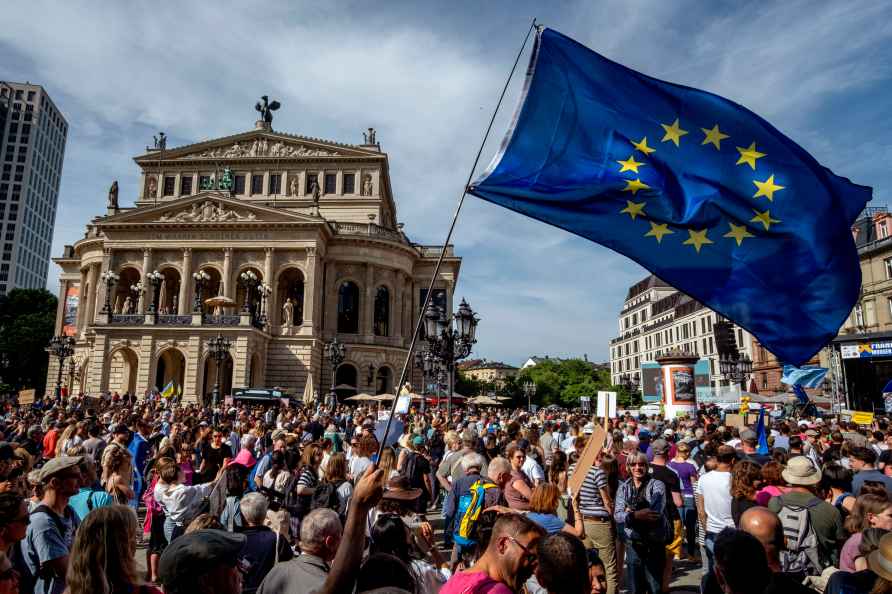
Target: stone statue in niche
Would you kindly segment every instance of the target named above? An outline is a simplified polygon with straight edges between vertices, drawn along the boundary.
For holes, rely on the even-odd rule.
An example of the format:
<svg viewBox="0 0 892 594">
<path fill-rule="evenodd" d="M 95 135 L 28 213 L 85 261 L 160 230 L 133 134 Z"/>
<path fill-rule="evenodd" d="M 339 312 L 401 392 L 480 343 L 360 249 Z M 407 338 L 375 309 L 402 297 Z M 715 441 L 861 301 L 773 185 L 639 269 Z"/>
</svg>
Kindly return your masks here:
<svg viewBox="0 0 892 594">
<path fill-rule="evenodd" d="M 367 174 L 363 176 L 362 188 L 361 192 L 363 196 L 372 196 L 372 179 L 371 175 Z"/>
<path fill-rule="evenodd" d="M 289 184 L 289 194 L 292 196 L 298 196 L 298 180 L 296 176 L 293 177 L 291 177 Z"/>
<path fill-rule="evenodd" d="M 148 178 L 147 183 L 147 196 L 152 198 L 156 197 L 157 187 L 157 179 L 153 176 Z"/>
<path fill-rule="evenodd" d="M 114 180 L 109 190 L 108 197 L 107 208 L 116 210 L 119 208 L 118 203 L 118 184 L 117 180 Z"/>
<path fill-rule="evenodd" d="M 123 313 L 128 314 L 132 313 L 133 306 L 131 297 L 128 295 L 125 299 L 123 305 Z"/>
<path fill-rule="evenodd" d="M 292 300 L 289 298 L 287 298 L 283 306 L 283 326 L 289 328 L 293 326 L 294 318 L 294 306 Z"/>
</svg>

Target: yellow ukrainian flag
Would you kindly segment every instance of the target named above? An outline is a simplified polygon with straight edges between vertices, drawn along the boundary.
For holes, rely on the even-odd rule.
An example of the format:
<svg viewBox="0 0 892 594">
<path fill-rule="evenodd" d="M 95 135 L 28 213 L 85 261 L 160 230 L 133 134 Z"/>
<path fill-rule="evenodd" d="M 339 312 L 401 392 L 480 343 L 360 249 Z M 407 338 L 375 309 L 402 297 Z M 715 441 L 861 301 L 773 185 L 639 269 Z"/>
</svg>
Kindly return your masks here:
<svg viewBox="0 0 892 594">
<path fill-rule="evenodd" d="M 161 393 L 161 397 L 166 399 L 174 396 L 176 391 L 175 384 L 172 379 L 165 387 Z"/>
</svg>

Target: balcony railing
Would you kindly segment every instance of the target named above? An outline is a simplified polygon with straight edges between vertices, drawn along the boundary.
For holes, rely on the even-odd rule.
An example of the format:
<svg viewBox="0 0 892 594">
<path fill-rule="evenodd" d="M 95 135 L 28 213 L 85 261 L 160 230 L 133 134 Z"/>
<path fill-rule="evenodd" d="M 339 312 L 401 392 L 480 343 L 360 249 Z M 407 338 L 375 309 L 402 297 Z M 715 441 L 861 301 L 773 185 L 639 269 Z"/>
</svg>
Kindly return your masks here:
<svg viewBox="0 0 892 594">
<path fill-rule="evenodd" d="M 143 325 L 145 322 L 145 315 L 141 314 L 112 314 L 110 317 L 109 323 L 113 325 L 125 325 L 130 326 Z"/>
<path fill-rule="evenodd" d="M 333 222 L 332 224 L 337 234 L 342 235 L 348 235 L 374 237 L 403 243 L 404 239 L 400 232 L 372 223 Z"/>
<path fill-rule="evenodd" d="M 205 315 L 203 318 L 203 325 L 233 326 L 238 326 L 240 322 L 240 315 L 225 314 L 223 315 Z"/>
<path fill-rule="evenodd" d="M 159 325 L 184 326 L 189 326 L 192 322 L 192 315 L 168 315 L 158 315 L 156 323 Z"/>
</svg>

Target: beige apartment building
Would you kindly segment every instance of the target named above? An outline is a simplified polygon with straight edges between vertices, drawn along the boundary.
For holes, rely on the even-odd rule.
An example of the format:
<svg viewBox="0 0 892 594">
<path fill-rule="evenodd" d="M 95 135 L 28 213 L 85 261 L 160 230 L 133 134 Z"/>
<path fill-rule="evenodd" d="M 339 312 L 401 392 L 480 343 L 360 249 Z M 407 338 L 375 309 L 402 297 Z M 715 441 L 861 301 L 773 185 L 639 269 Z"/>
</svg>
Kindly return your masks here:
<svg viewBox="0 0 892 594">
<path fill-rule="evenodd" d="M 279 387 L 294 395 L 316 397 L 329 391 L 332 373 L 322 347 L 334 337 L 346 345 L 346 359 L 335 372 L 340 397 L 356 391 L 392 392 L 406 356 L 414 319 L 423 302 L 441 247 L 413 244 L 400 222 L 390 180 L 389 159 L 370 128 L 362 143 L 348 144 L 274 131 L 269 116 L 244 133 L 174 148 L 166 147 L 166 138 L 155 138 L 155 146 L 134 159 L 139 171 L 139 190 L 132 206 L 119 205 L 116 184 L 109 191 L 107 211 L 87 222 L 84 236 L 54 261 L 62 268 L 56 331 L 76 338 L 71 392 L 136 392 L 173 383 L 182 387 L 184 400 L 207 399 L 216 378 L 216 365 L 209 355 L 209 341 L 219 334 L 233 342 L 219 377 L 223 395 L 238 387 Z M 434 302 L 453 312 L 452 298 L 461 263 L 450 246 L 435 285 Z M 47 385 L 55 383 L 58 362 L 51 357 Z"/>
<path fill-rule="evenodd" d="M 500 388 L 504 387 L 507 378 L 516 376 L 520 372 L 518 368 L 501 362 L 481 360 L 472 362 L 472 364 L 459 367 L 466 377 L 467 376 L 475 379 L 479 381 L 490 382 L 494 383 L 496 387 Z"/>
</svg>

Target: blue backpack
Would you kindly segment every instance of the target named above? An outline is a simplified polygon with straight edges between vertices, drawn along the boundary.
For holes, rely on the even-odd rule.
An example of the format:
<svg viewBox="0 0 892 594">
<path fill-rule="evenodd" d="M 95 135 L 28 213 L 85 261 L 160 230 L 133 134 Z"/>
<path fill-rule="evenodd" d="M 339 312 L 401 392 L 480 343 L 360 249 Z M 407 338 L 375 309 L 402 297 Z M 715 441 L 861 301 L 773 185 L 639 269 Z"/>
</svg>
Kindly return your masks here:
<svg viewBox="0 0 892 594">
<path fill-rule="evenodd" d="M 487 489 L 498 488 L 495 484 L 479 479 L 471 485 L 468 493 L 460 496 L 456 513 L 456 521 L 454 535 L 454 542 L 462 546 L 469 546 L 477 543 L 477 536 L 476 525 L 484 505 Z"/>
</svg>

